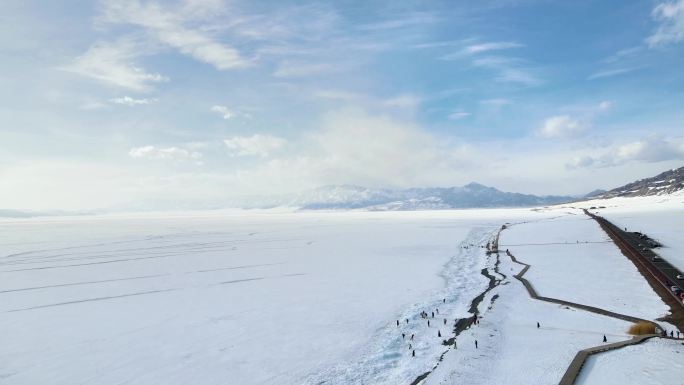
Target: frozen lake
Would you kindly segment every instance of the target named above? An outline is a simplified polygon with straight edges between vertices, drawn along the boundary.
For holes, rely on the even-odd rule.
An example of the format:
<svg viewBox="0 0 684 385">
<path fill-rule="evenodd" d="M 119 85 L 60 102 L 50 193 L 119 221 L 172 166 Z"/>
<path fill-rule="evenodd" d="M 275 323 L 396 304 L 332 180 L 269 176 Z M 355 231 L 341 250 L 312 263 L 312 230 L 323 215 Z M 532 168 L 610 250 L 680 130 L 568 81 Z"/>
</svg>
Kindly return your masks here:
<svg viewBox="0 0 684 385">
<path fill-rule="evenodd" d="M 427 329 L 415 318 L 422 308 L 441 307 L 444 318 L 465 315 L 470 300 L 487 285 L 480 271 L 484 266 L 481 248 L 463 249 L 463 243 L 485 242 L 514 211 L 474 211 L 446 212 L 335 213 L 227 212 L 10 220 L 0 221 L 0 330 L 4 331 L 0 352 L 0 381 L 4 384 L 273 384 L 316 383 L 323 379 L 336 379 L 330 383 L 393 383 L 412 379 L 433 364 L 443 350 L 433 330 Z M 402 318 L 402 328 L 416 335 L 417 358 L 412 358 L 394 323 Z"/>
</svg>

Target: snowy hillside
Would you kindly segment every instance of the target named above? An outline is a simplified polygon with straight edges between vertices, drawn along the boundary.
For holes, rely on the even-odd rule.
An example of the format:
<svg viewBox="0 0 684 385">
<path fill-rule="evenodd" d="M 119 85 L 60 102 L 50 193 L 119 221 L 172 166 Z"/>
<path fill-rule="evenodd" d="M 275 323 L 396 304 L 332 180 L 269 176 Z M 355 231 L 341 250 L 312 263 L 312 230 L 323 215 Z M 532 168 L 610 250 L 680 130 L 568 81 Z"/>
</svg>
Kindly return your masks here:
<svg viewBox="0 0 684 385">
<path fill-rule="evenodd" d="M 647 196 L 670 194 L 684 189 L 684 167 L 667 171 L 650 178 L 642 179 L 608 191 L 600 191 L 588 194 L 587 197 L 599 199 L 603 198 Z"/>
</svg>

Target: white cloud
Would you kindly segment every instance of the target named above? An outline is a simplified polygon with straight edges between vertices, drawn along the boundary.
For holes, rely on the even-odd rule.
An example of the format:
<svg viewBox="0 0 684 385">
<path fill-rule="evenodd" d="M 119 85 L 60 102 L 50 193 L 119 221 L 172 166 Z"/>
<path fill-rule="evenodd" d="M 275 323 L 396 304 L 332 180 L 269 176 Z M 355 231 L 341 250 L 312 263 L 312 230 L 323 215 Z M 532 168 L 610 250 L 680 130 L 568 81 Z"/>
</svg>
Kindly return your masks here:
<svg viewBox="0 0 684 385">
<path fill-rule="evenodd" d="M 535 86 L 542 83 L 540 79 L 534 74 L 533 74 L 531 69 L 527 67 L 524 61 L 520 59 L 503 57 L 486 57 L 478 58 L 472 61 L 472 64 L 477 67 L 486 68 L 494 71 L 498 74 L 493 79 L 500 82 L 517 83 L 528 86 Z"/>
<path fill-rule="evenodd" d="M 251 136 L 238 136 L 223 140 L 226 146 L 233 156 L 251 156 L 268 157 L 274 152 L 284 147 L 288 142 L 284 139 L 269 135 L 256 134 Z"/>
<path fill-rule="evenodd" d="M 194 22 L 196 25 L 198 20 L 191 20 L 198 17 L 205 18 L 212 14 L 211 10 L 218 5 L 214 1 L 207 5 L 194 2 L 194 7 L 180 9 L 175 11 L 164 8 L 161 4 L 154 2 L 143 4 L 138 0 L 126 0 L 122 1 L 104 1 L 103 12 L 100 20 L 108 23 L 129 24 L 139 26 L 145 29 L 151 38 L 160 43 L 176 49 L 183 54 L 211 65 L 220 70 L 225 70 L 244 67 L 250 64 L 237 50 L 216 40 L 200 26 L 196 28 L 187 27 L 185 23 Z"/>
<path fill-rule="evenodd" d="M 598 108 L 598 109 L 602 111 L 606 111 L 612 108 L 613 104 L 612 102 L 608 101 L 603 101 L 599 103 Z"/>
<path fill-rule="evenodd" d="M 512 104 L 512 101 L 508 99 L 502 98 L 492 98 L 494 99 L 489 99 L 481 100 L 480 103 L 484 105 L 487 105 L 497 107 L 503 107 L 501 106 Z"/>
<path fill-rule="evenodd" d="M 572 161 L 567 164 L 567 168 L 585 168 L 589 167 L 596 168 L 613 167 L 636 161 L 651 163 L 678 160 L 684 160 L 684 138 L 669 138 L 657 136 L 652 136 L 635 141 L 622 144 L 609 148 L 604 154 L 598 155 L 586 155 L 575 157 Z"/>
<path fill-rule="evenodd" d="M 422 102 L 421 98 L 415 95 L 409 94 L 402 94 L 385 100 L 383 103 L 384 106 L 394 108 L 411 109 L 416 107 Z"/>
<path fill-rule="evenodd" d="M 439 58 L 442 60 L 458 60 L 467 57 L 493 51 L 497 51 L 525 47 L 521 44 L 516 42 L 487 42 L 485 43 L 481 43 L 468 45 L 458 51 L 444 55 Z"/>
<path fill-rule="evenodd" d="M 110 99 L 110 103 L 111 102 L 115 104 L 120 104 L 129 106 L 146 105 L 151 104 L 157 102 L 157 99 L 146 99 L 148 98 L 137 99 L 127 96 L 122 97 Z"/>
<path fill-rule="evenodd" d="M 485 43 L 470 45 L 464 48 L 463 52 L 469 54 L 476 54 L 496 50 L 500 50 L 516 48 L 523 47 L 523 45 L 515 42 L 488 42 L 490 43 Z"/>
<path fill-rule="evenodd" d="M 352 92 L 340 90 L 331 89 L 323 90 L 318 90 L 313 93 L 315 97 L 326 99 L 335 100 L 349 101 L 353 100 L 364 99 L 365 97 L 364 95 Z"/>
<path fill-rule="evenodd" d="M 605 78 L 612 77 L 625 74 L 633 71 L 639 69 L 636 67 L 630 67 L 628 68 L 618 68 L 609 70 L 601 71 L 592 74 L 586 79 L 591 80 Z"/>
<path fill-rule="evenodd" d="M 240 117 L 248 119 L 252 117 L 250 113 L 241 110 L 230 108 L 226 106 L 218 105 L 213 105 L 210 110 L 222 116 L 223 120 L 228 120 Z"/>
<path fill-rule="evenodd" d="M 293 61 L 285 61 L 280 63 L 279 63 L 276 69 L 273 73 L 273 76 L 278 77 L 286 78 L 305 77 L 332 73 L 341 71 L 346 68 L 344 65 L 328 63 L 316 63 Z"/>
<path fill-rule="evenodd" d="M 238 115 L 227 107 L 219 105 L 215 105 L 211 107 L 211 111 L 221 114 L 224 120 L 228 120 Z"/>
<path fill-rule="evenodd" d="M 159 160 L 187 161 L 192 160 L 199 164 L 201 163 L 202 153 L 177 147 L 171 147 L 161 148 L 151 145 L 133 148 L 129 152 L 129 157 Z"/>
<path fill-rule="evenodd" d="M 543 126 L 539 129 L 539 134 L 544 137 L 551 138 L 564 138 L 576 136 L 589 129 L 589 124 L 578 119 L 570 117 L 569 115 L 559 115 L 548 118 L 544 121 Z"/>
<path fill-rule="evenodd" d="M 677 0 L 659 3 L 652 11 L 652 17 L 659 22 L 659 26 L 653 34 L 646 39 L 647 43 L 652 47 L 657 46 L 684 41 L 684 0 Z"/>
<path fill-rule="evenodd" d="M 142 68 L 130 63 L 137 57 L 137 49 L 135 43 L 129 40 L 122 40 L 115 43 L 97 43 L 91 47 L 83 54 L 77 57 L 71 65 L 61 68 L 63 70 L 91 78 L 112 86 L 120 87 L 140 92 L 151 90 L 151 84 L 168 81 L 168 78 L 156 73 L 148 73 Z"/>
<path fill-rule="evenodd" d="M 451 120 L 459 120 L 467 117 L 471 115 L 471 113 L 462 111 L 455 111 L 448 115 L 448 119 Z"/>
</svg>

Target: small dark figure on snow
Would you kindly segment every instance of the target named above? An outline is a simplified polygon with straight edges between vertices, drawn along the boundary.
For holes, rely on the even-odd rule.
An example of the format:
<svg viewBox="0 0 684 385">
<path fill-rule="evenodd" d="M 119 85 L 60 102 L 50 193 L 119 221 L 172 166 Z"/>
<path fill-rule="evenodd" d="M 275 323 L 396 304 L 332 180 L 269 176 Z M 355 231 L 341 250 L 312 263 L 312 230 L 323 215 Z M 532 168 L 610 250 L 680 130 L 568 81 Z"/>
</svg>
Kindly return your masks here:
<svg viewBox="0 0 684 385">
<path fill-rule="evenodd" d="M 438 330 L 438 337 L 441 337 L 441 332 L 442 331 Z"/>
<path fill-rule="evenodd" d="M 436 313 L 439 314 L 439 310 L 440 309 L 436 308 Z"/>
<path fill-rule="evenodd" d="M 476 350 L 478 347 L 478 342 L 479 341 L 475 340 L 475 344 Z"/>
<path fill-rule="evenodd" d="M 674 337 L 674 335 L 673 331 L 670 331 L 670 337 Z"/>
<path fill-rule="evenodd" d="M 444 320 L 444 325 L 446 325 L 447 321 L 446 317 Z"/>
<path fill-rule="evenodd" d="M 603 339 L 604 344 L 606 341 L 607 343 L 607 338 L 604 334 Z"/>
<path fill-rule="evenodd" d="M 428 327 L 430 327 L 430 322 L 428 318 L 427 323 Z"/>
<path fill-rule="evenodd" d="M 409 350 L 413 349 L 412 348 L 412 344 L 409 344 Z"/>
<path fill-rule="evenodd" d="M 445 303 L 445 297 L 443 300 L 443 303 Z"/>
<path fill-rule="evenodd" d="M 399 320 L 396 321 L 397 326 L 399 326 Z"/>
<path fill-rule="evenodd" d="M 432 317 L 433 319 L 435 315 L 434 312 L 431 312 Z"/>
<path fill-rule="evenodd" d="M 415 350 L 413 350 L 412 353 L 412 357 L 415 357 Z"/>
<path fill-rule="evenodd" d="M 410 323 L 409 322 L 408 317 L 406 320 L 406 324 Z"/>
<path fill-rule="evenodd" d="M 540 324 L 538 321 L 537 323 L 537 327 L 539 330 L 540 326 Z"/>
<path fill-rule="evenodd" d="M 412 334 L 410 340 L 412 341 L 414 338 L 414 334 Z"/>
<path fill-rule="evenodd" d="M 402 339 L 405 339 L 405 333 L 402 333 Z"/>
</svg>

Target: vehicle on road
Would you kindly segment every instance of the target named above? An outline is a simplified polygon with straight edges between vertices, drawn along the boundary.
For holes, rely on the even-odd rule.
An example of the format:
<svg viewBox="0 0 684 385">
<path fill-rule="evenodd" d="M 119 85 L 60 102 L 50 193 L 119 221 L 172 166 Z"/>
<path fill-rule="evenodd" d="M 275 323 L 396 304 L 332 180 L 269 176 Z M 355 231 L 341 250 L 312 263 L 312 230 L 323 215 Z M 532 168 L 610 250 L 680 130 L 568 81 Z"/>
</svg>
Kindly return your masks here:
<svg viewBox="0 0 684 385">
<path fill-rule="evenodd" d="M 656 255 L 657 256 L 653 256 L 652 259 L 652 261 L 661 261 L 662 259 L 662 258 Z"/>
<path fill-rule="evenodd" d="M 684 280 L 684 274 L 678 274 L 676 277 L 676 279 L 680 280 Z"/>
</svg>

